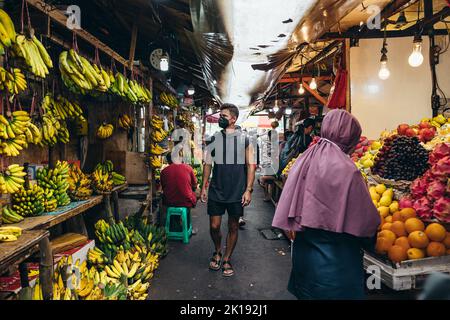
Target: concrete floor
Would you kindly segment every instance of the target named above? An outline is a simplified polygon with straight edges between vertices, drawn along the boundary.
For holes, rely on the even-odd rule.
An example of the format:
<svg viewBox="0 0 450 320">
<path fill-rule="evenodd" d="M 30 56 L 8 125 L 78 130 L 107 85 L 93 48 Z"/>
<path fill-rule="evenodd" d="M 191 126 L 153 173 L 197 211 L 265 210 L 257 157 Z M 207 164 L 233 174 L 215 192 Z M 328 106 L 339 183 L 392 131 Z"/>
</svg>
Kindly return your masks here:
<svg viewBox="0 0 450 320">
<path fill-rule="evenodd" d="M 198 230 L 197 235 L 192 236 L 189 244 L 173 241 L 169 243 L 170 252 L 161 262 L 152 282 L 149 299 L 154 300 L 168 300 L 173 299 L 190 300 L 195 299 L 202 300 L 225 299 L 247 299 L 292 300 L 296 298 L 286 290 L 291 268 L 290 248 L 287 240 L 266 240 L 258 229 L 270 228 L 274 212 L 273 204 L 262 201 L 263 197 L 263 191 L 259 186 L 255 185 L 254 199 L 249 207 L 245 211 L 246 226 L 239 233 L 238 243 L 232 258 L 235 275 L 229 278 L 223 277 L 221 271 L 212 271 L 208 269 L 209 260 L 214 250 L 209 233 L 209 221 L 206 211 L 206 205 L 199 202 L 197 207 L 192 212 L 193 227 Z M 227 231 L 226 219 L 225 217 L 222 223 L 223 242 Z"/>
</svg>

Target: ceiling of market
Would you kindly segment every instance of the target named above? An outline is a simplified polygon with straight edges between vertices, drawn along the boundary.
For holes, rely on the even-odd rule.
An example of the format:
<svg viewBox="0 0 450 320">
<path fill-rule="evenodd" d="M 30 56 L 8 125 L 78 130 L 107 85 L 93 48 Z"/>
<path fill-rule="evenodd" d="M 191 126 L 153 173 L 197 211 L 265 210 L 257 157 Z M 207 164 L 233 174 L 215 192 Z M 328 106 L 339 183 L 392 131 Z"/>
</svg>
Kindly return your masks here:
<svg viewBox="0 0 450 320">
<path fill-rule="evenodd" d="M 158 78 L 171 80 L 172 87 L 176 88 L 181 84 L 193 84 L 196 88 L 195 101 L 207 106 L 214 99 L 220 102 L 232 102 L 244 109 L 257 104 L 274 94 L 273 89 L 285 73 L 297 73 L 326 48 L 330 46 L 335 50 L 340 49 L 333 45 L 341 33 L 360 30 L 371 15 L 370 8 L 374 5 L 379 7 L 383 18 L 388 19 L 387 30 L 405 30 L 417 21 L 419 0 L 336 0 L 284 0 L 281 6 L 279 1 L 267 0 L 76 0 L 45 0 L 62 11 L 67 5 L 76 4 L 80 6 L 82 15 L 81 25 L 128 60 L 131 35 L 134 23 L 138 29 L 135 59 L 149 67 L 149 55 L 154 48 L 163 47 L 169 50 L 171 59 L 171 69 L 167 74 L 155 73 Z M 405 12 L 407 24 L 398 29 L 395 23 L 401 10 Z M 331 71 L 332 56 L 320 57 L 325 65 L 324 76 Z M 434 13 L 448 6 L 445 0 L 433 1 Z M 435 28 L 446 29 L 450 24 L 438 23 Z M 419 11 L 419 19 L 423 19 L 423 1 Z"/>
</svg>

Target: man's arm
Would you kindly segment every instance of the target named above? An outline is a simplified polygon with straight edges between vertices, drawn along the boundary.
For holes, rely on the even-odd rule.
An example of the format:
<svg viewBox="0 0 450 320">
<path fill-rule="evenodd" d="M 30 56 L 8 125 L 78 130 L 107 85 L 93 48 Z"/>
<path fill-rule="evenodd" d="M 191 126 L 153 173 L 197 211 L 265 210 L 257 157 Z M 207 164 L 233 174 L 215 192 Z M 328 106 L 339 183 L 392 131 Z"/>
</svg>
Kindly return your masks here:
<svg viewBox="0 0 450 320">
<path fill-rule="evenodd" d="M 250 144 L 246 149 L 246 154 L 247 176 L 247 183 L 246 190 L 243 195 L 242 200 L 242 205 L 245 206 L 249 205 L 251 201 L 251 195 L 253 191 L 253 187 L 255 178 L 256 165 L 254 162 L 254 157 L 253 159 L 254 153 L 253 146 Z"/>
<path fill-rule="evenodd" d="M 197 179 L 194 173 L 194 171 L 189 165 L 190 170 L 191 184 L 193 190 L 195 191 L 197 188 Z"/>
<path fill-rule="evenodd" d="M 207 198 L 207 192 L 206 187 L 211 173 L 212 165 L 207 163 L 205 163 L 203 167 L 202 190 L 201 188 L 201 200 L 202 202 L 206 202 Z"/>
</svg>

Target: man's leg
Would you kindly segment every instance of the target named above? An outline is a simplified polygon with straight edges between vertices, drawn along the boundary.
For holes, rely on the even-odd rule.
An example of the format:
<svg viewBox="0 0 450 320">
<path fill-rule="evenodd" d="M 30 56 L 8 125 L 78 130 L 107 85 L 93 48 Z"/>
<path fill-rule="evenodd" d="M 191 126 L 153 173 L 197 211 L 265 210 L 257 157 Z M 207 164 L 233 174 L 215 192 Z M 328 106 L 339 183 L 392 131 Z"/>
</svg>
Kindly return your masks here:
<svg viewBox="0 0 450 320">
<path fill-rule="evenodd" d="M 221 242 L 222 238 L 221 231 L 221 223 L 222 217 L 220 216 L 210 216 L 210 234 L 215 247 L 216 252 L 221 252 Z"/>
<path fill-rule="evenodd" d="M 233 216 L 229 215 L 228 220 L 228 232 L 226 244 L 226 252 L 225 250 L 224 260 L 229 260 L 235 248 L 237 241 L 238 237 L 239 221 L 239 216 Z"/>
</svg>

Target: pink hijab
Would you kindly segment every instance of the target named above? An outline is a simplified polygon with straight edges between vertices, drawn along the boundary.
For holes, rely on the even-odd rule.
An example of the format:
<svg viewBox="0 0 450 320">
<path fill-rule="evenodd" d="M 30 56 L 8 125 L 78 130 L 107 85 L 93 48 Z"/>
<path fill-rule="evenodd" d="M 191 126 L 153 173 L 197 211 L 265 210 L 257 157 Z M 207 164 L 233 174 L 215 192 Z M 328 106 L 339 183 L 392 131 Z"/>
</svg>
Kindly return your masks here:
<svg viewBox="0 0 450 320">
<path fill-rule="evenodd" d="M 359 141 L 361 133 L 361 127 L 357 119 L 345 110 L 332 110 L 324 118 L 321 131 L 321 138 L 317 144 L 310 148 L 299 157 L 291 169 L 277 207 L 272 226 L 286 230 L 301 231 L 303 227 L 315 228 L 340 233 L 347 233 L 359 237 L 370 237 L 374 236 L 380 223 L 380 217 L 372 201 L 366 184 L 356 166 L 347 154 L 356 146 Z"/>
</svg>

